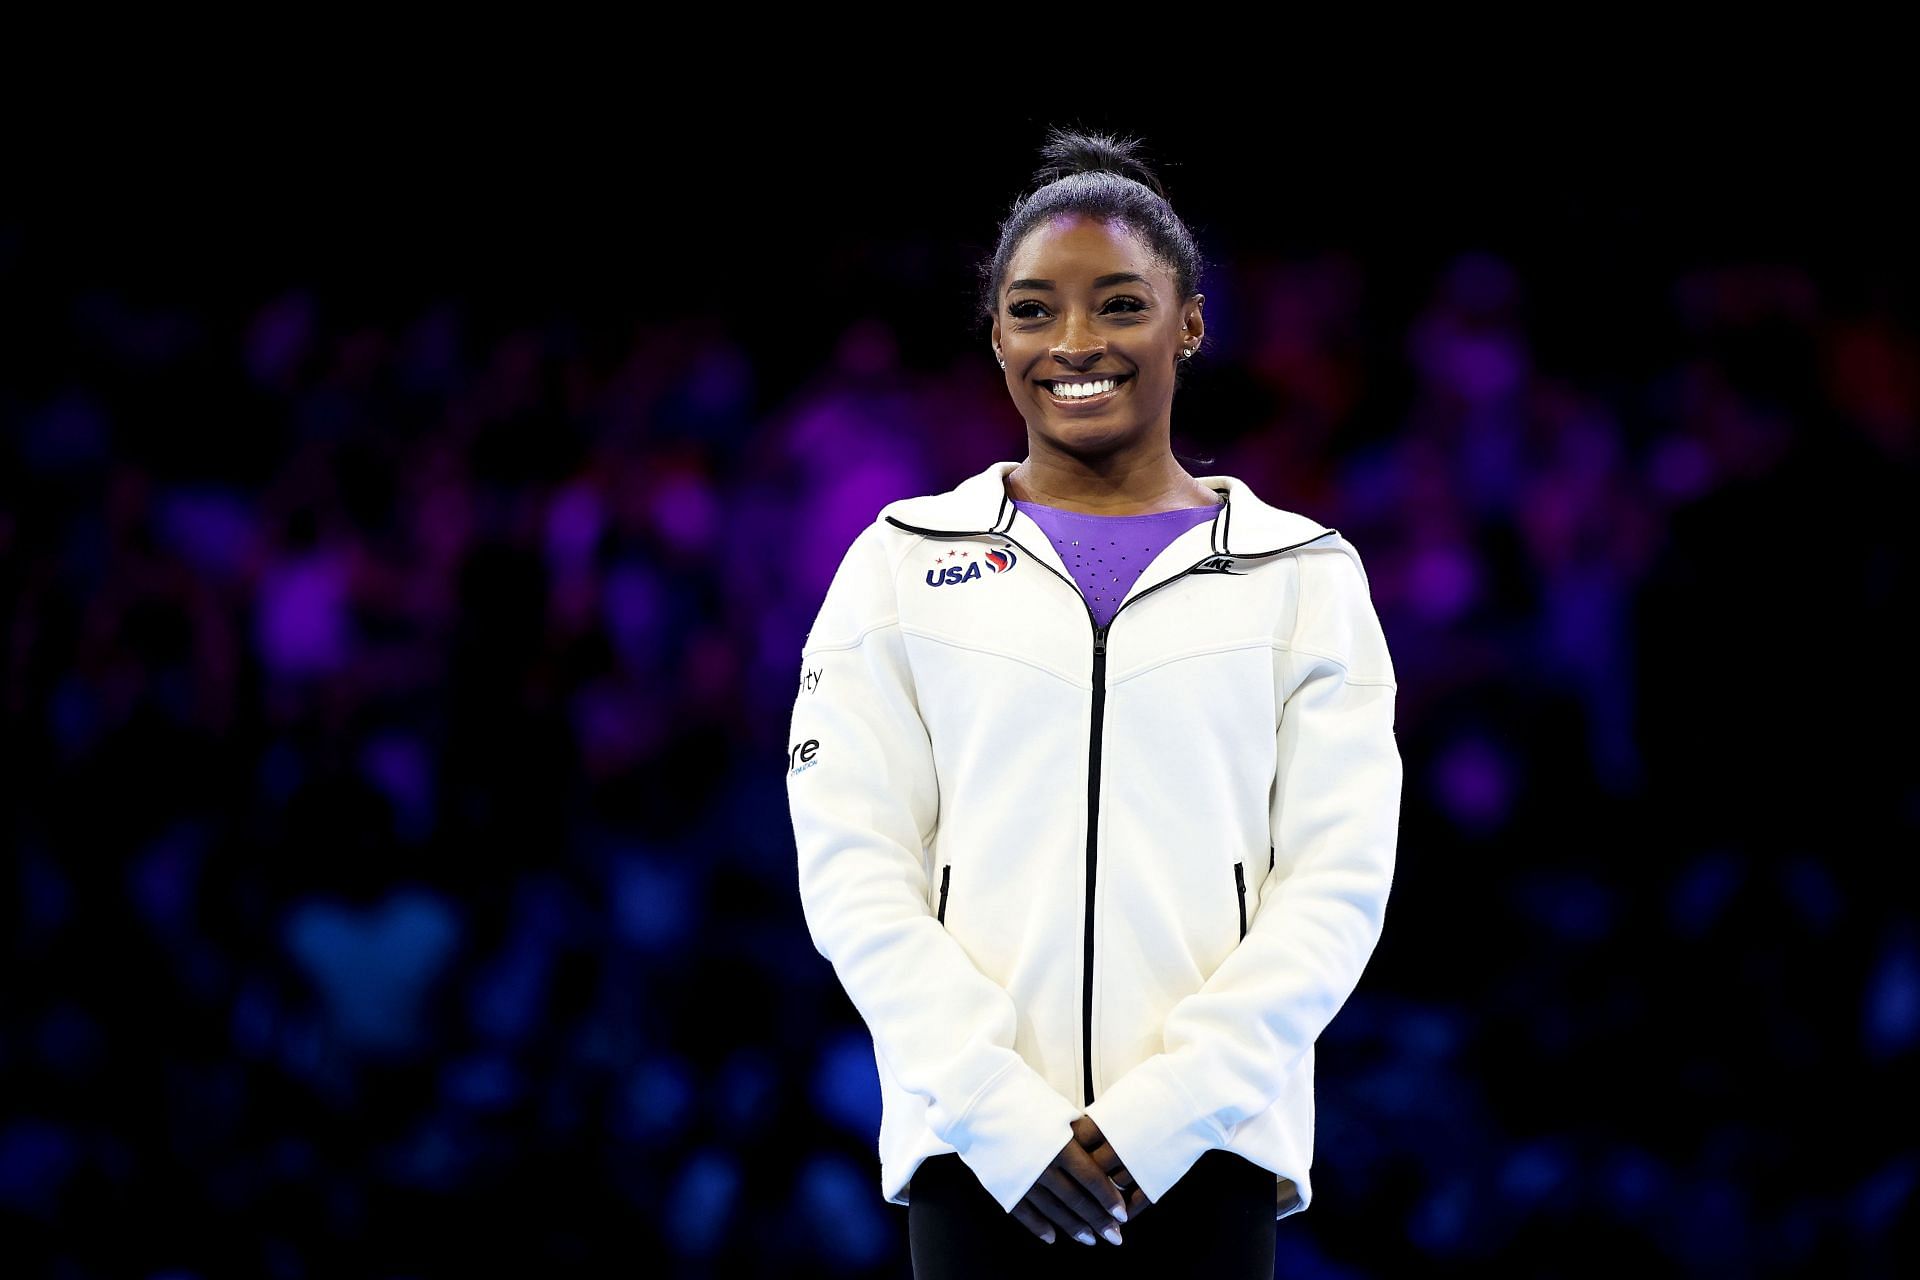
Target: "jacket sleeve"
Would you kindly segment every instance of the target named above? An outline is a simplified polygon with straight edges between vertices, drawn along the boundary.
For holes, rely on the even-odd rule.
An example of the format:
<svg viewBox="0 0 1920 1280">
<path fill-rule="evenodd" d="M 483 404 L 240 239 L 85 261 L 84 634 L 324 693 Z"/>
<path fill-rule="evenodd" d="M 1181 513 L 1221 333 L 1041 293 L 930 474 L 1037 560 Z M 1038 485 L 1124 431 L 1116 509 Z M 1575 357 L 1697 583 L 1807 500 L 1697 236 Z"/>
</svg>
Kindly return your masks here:
<svg viewBox="0 0 1920 1280">
<path fill-rule="evenodd" d="M 1380 935 L 1395 862 L 1403 772 L 1394 734 L 1396 679 L 1359 559 L 1349 548 L 1301 555 L 1299 606 L 1291 642 L 1274 655 L 1286 695 L 1276 730 L 1277 763 L 1269 801 L 1274 860 L 1246 935 L 1201 988 L 1174 1005 L 1163 1026 L 1163 1047 L 1105 1090 L 1086 1110 L 1147 1196 L 1157 1202 L 1206 1149 L 1225 1146 L 1234 1127 L 1271 1106 L 1306 1053 L 1354 989 Z"/>
<path fill-rule="evenodd" d="M 1010 1213 L 1073 1135 L 1080 1108 L 1053 1090 L 1015 1049 L 1016 1007 L 1008 991 L 983 974 L 934 914 L 924 850 L 937 822 L 939 791 L 929 733 L 920 715 L 898 622 L 894 578 L 896 561 L 877 522 L 856 538 L 837 571 L 802 653 L 802 670 L 791 722 L 787 788 L 797 849 L 799 895 L 814 947 L 828 960 L 874 1038 L 875 1048 L 901 1087 L 928 1100 L 927 1123 L 957 1152 L 1001 1207 Z"/>
</svg>

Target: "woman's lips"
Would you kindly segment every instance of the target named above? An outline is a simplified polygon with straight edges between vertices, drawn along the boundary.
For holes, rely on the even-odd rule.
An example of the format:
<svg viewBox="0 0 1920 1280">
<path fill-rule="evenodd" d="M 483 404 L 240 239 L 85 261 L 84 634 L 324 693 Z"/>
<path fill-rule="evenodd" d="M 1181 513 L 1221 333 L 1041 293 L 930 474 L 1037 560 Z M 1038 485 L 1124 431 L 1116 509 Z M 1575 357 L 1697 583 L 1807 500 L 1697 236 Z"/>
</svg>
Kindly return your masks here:
<svg viewBox="0 0 1920 1280">
<path fill-rule="evenodd" d="M 1099 395 L 1068 398 L 1055 395 L 1052 389 L 1042 383 L 1042 391 L 1050 402 L 1059 408 L 1071 410 L 1100 407 L 1112 401 L 1131 380 L 1131 374 L 1115 378 L 1115 386 L 1110 390 Z"/>
</svg>

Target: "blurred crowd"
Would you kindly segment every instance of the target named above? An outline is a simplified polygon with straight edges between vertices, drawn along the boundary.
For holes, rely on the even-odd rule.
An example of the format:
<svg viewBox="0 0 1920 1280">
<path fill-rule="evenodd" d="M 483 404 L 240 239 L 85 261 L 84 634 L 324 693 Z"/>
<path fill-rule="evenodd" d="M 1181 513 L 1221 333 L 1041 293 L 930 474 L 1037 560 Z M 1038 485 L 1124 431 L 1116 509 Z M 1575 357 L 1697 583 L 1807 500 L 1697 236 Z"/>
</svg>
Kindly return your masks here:
<svg viewBox="0 0 1920 1280">
<path fill-rule="evenodd" d="M 908 358 L 890 316 L 855 317 L 817 371 L 774 383 L 720 317 L 612 324 L 559 312 L 505 316 L 450 298 L 362 308 L 315 280 L 266 295 L 200 303 L 98 285 L 35 300 L 37 340 L 0 392 L 0 589 L 7 762 L 0 1084 L 0 1234 L 21 1275 L 426 1275 L 505 1265 L 523 1273 L 905 1275 L 904 1212 L 879 1198 L 872 1042 L 803 928 L 780 768 L 801 643 L 842 551 L 884 503 L 1025 455 L 1024 429 L 983 340 L 944 363 Z M 1603 301 L 1487 250 L 1455 254 L 1410 283 L 1338 251 L 1226 262 L 1208 286 L 1209 346 L 1174 405 L 1175 449 L 1192 475 L 1237 474 L 1268 501 L 1338 527 L 1362 551 L 1396 665 L 1407 785 L 1398 876 L 1379 953 L 1321 1044 L 1315 1205 L 1279 1225 L 1282 1276 L 1391 1275 L 1563 1257 L 1709 1275 L 1867 1262 L 1911 1246 L 1920 1155 L 1892 1124 L 1920 1042 L 1920 929 L 1895 877 L 1920 815 L 1900 743 L 1914 698 L 1900 672 L 1914 557 L 1906 516 L 1920 445 L 1920 329 L 1906 297 L 1782 262 L 1693 265 L 1618 283 Z"/>
</svg>

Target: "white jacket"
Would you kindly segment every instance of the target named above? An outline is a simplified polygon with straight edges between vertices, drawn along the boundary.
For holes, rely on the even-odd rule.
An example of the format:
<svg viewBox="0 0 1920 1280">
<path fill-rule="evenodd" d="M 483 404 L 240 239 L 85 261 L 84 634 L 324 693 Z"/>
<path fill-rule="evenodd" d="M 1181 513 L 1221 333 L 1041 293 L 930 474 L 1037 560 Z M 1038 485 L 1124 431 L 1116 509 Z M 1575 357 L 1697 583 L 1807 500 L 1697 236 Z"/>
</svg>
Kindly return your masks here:
<svg viewBox="0 0 1920 1280">
<path fill-rule="evenodd" d="M 1230 475 L 1197 477 L 1227 499 L 1214 518 L 1183 533 L 1153 559 L 1102 632 L 1047 535 L 1006 494 L 1004 460 L 944 492 L 889 502 L 846 550 L 803 648 L 786 774 L 805 923 L 873 1035 L 883 1103 L 879 1142 L 882 1195 L 906 1205 L 911 1175 L 926 1156 L 955 1151 L 1009 1213 L 1073 1134 L 1071 1121 L 1090 1115 L 1145 1193 L 1157 1202 L 1207 1148 L 1231 1150 L 1276 1173 L 1276 1218 L 1309 1207 L 1315 1041 L 1354 988 L 1380 934 L 1395 861 L 1402 776 L 1393 723 L 1396 678 L 1359 555 L 1337 530 L 1266 504 Z"/>
</svg>

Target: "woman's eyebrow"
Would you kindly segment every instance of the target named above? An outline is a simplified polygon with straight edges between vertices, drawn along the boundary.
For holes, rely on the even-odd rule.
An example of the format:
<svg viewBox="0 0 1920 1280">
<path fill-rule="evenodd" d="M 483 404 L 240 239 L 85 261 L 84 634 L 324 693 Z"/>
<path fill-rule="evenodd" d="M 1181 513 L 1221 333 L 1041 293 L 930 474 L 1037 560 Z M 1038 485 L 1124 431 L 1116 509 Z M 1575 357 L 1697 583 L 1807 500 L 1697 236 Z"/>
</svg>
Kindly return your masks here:
<svg viewBox="0 0 1920 1280">
<path fill-rule="evenodd" d="M 1118 283 L 1135 282 L 1145 285 L 1151 283 L 1143 276 L 1135 272 L 1123 271 L 1097 277 L 1092 283 L 1092 287 L 1099 288 Z M 1009 291 L 1020 289 L 1031 289 L 1052 291 L 1056 284 L 1051 280 L 1028 278 L 1012 281 L 1007 287 Z"/>
</svg>

